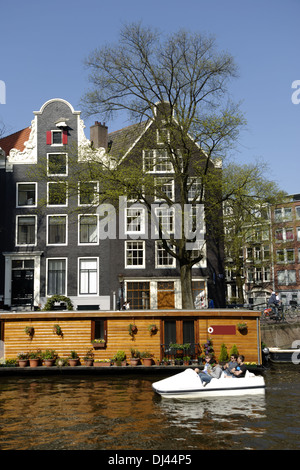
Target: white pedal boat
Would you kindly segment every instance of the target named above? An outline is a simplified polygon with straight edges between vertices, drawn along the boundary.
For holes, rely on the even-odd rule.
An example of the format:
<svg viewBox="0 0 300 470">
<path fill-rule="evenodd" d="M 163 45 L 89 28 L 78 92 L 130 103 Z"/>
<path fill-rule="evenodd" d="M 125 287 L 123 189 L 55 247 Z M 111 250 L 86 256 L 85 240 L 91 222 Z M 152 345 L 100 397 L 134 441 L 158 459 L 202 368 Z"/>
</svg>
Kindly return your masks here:
<svg viewBox="0 0 300 470">
<path fill-rule="evenodd" d="M 219 379 L 213 378 L 209 383 L 204 386 L 198 374 L 192 369 L 187 369 L 183 372 L 179 373 L 174 376 L 161 380 L 152 384 L 154 391 L 163 397 L 168 398 L 186 398 L 213 397 L 261 394 L 265 394 L 265 382 L 263 376 L 257 376 L 254 374 L 247 371 L 245 377 L 241 378 L 225 378 L 223 374 Z"/>
</svg>

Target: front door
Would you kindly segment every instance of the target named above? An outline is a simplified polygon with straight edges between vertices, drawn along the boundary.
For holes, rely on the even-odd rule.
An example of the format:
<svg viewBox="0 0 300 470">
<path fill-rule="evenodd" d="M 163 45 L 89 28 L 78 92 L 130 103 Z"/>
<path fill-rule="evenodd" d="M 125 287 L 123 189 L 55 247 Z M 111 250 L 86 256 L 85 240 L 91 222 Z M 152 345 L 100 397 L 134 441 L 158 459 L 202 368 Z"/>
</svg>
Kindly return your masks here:
<svg viewBox="0 0 300 470">
<path fill-rule="evenodd" d="M 157 284 L 157 303 L 158 309 L 174 309 L 175 307 L 175 299 L 174 282 L 172 281 L 159 281 Z"/>
<path fill-rule="evenodd" d="M 32 305 L 33 301 L 34 283 L 34 260 L 12 260 L 12 279 L 11 302 L 12 305 Z"/>
</svg>

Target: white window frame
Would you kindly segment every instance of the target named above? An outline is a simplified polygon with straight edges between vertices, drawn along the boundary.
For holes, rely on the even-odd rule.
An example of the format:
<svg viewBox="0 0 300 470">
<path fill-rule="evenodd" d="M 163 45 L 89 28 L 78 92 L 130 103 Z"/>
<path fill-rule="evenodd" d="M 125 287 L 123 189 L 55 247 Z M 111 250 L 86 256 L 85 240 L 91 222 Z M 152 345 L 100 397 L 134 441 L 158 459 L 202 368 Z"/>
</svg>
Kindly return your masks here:
<svg viewBox="0 0 300 470">
<path fill-rule="evenodd" d="M 155 210 L 156 223 L 155 224 L 155 235 L 159 234 L 159 225 L 160 217 L 159 212 L 165 212 L 167 213 L 160 215 L 163 219 L 161 222 L 162 234 L 164 238 L 169 238 L 169 235 L 175 233 L 175 211 L 173 207 L 156 207 Z M 166 219 L 166 221 L 163 220 Z"/>
<path fill-rule="evenodd" d="M 168 177 L 155 177 L 154 181 L 155 187 L 155 196 L 154 201 L 163 201 L 167 199 L 172 200 L 170 201 L 175 201 L 175 182 L 173 178 L 172 179 Z M 170 190 L 170 195 L 168 195 L 167 191 L 162 191 L 165 195 L 165 197 L 159 197 L 156 193 L 156 186 L 158 185 L 161 187 L 167 186 Z"/>
<path fill-rule="evenodd" d="M 99 258 L 94 256 L 93 257 L 85 256 L 78 258 L 78 296 L 81 297 L 86 297 L 86 296 L 90 297 L 94 297 L 99 296 Z M 96 278 L 95 283 L 96 281 L 96 293 L 92 292 L 92 293 L 88 292 L 82 293 L 81 290 L 81 273 L 82 275 L 81 262 L 85 260 L 94 260 L 96 263 Z"/>
<path fill-rule="evenodd" d="M 61 152 L 57 151 L 59 152 L 51 152 L 47 153 L 47 175 L 50 177 L 58 176 L 63 177 L 68 176 L 68 154 L 65 152 Z M 52 155 L 64 155 L 65 157 L 65 163 L 66 169 L 65 173 L 50 173 L 49 170 L 49 157 Z"/>
<path fill-rule="evenodd" d="M 165 149 L 146 149 L 144 150 L 143 151 L 143 168 L 144 172 L 158 174 L 174 173 L 174 169 L 172 163 L 168 157 L 167 150 Z M 166 167 L 167 168 L 158 170 L 157 167 L 161 152 L 165 152 L 165 157 L 162 158 L 162 161 L 165 160 Z M 151 167 L 153 168 L 150 170 L 147 169 L 147 165 L 145 163 L 146 159 L 148 159 L 151 158 L 152 162 Z M 147 155 L 148 153 L 152 153 L 152 155 Z"/>
<path fill-rule="evenodd" d="M 90 246 L 94 246 L 99 245 L 99 218 L 98 214 L 79 214 L 78 217 L 78 245 Z M 81 242 L 81 218 L 85 218 L 83 217 L 95 217 L 96 219 L 96 241 L 94 242 Z"/>
<path fill-rule="evenodd" d="M 37 190 L 38 186 L 36 182 L 32 182 L 31 181 L 27 182 L 17 182 L 16 187 L 16 208 L 33 208 L 37 207 Z M 19 204 L 19 188 L 23 185 L 34 185 L 35 189 L 34 191 L 35 193 L 35 203 L 33 204 Z"/>
<path fill-rule="evenodd" d="M 64 246 L 68 245 L 68 216 L 67 214 L 63 214 L 57 213 L 59 214 L 51 214 L 47 215 L 46 237 L 46 245 L 49 246 Z M 63 217 L 65 218 L 65 242 L 63 243 L 50 243 L 49 240 L 49 220 L 54 217 L 56 218 Z"/>
<path fill-rule="evenodd" d="M 64 145 L 63 142 L 63 134 L 62 130 L 58 129 L 54 129 L 56 130 L 51 130 L 51 146 L 58 147 L 62 147 Z M 60 134 L 61 138 L 61 143 L 54 143 L 53 140 L 53 134 L 55 133 Z"/>
<path fill-rule="evenodd" d="M 60 294 L 66 296 L 68 295 L 67 288 L 68 282 L 67 284 L 68 262 L 68 258 L 64 257 L 51 257 L 46 259 L 46 297 L 50 297 L 53 295 L 57 295 L 55 294 L 50 294 L 48 293 L 49 279 L 49 261 L 62 260 L 66 261 L 65 262 L 65 286 L 64 288 L 65 294 Z"/>
<path fill-rule="evenodd" d="M 125 268 L 128 269 L 145 269 L 146 256 L 145 249 L 145 241 L 143 240 L 126 240 L 125 243 L 124 255 L 125 257 Z M 128 255 L 130 251 L 133 251 L 133 248 L 127 248 L 131 245 L 129 244 L 138 244 L 143 248 L 137 248 L 136 250 L 142 251 L 142 264 L 129 264 L 128 261 Z"/>
<path fill-rule="evenodd" d="M 15 239 L 15 246 L 22 246 L 20 247 L 29 246 L 36 246 L 37 244 L 37 216 L 33 214 L 33 215 L 25 214 L 27 215 L 21 214 L 23 215 L 18 215 L 16 216 Z M 34 218 L 35 222 L 34 223 L 34 243 L 19 243 L 18 237 L 18 233 L 19 221 L 20 218 Z"/>
<path fill-rule="evenodd" d="M 162 241 L 160 240 L 156 240 L 155 243 L 155 268 L 158 269 L 171 269 L 176 268 L 176 258 L 168 254 L 162 245 Z M 159 256 L 159 251 L 164 251 L 165 253 L 165 257 L 171 260 L 171 264 L 159 264 L 159 259 L 158 254 Z"/>
<path fill-rule="evenodd" d="M 125 234 L 130 235 L 144 235 L 145 233 L 145 221 L 146 215 L 145 208 L 137 206 L 130 206 L 125 208 L 124 213 L 125 219 L 124 224 L 125 222 Z M 132 215 L 129 215 L 130 210 L 132 213 Z M 134 211 L 136 211 L 136 214 L 134 214 Z M 131 220 L 130 222 L 128 221 Z"/>
<path fill-rule="evenodd" d="M 96 181 L 92 180 L 90 181 L 78 182 L 78 206 L 83 207 L 88 207 L 97 205 L 99 200 L 99 181 Z M 81 199 L 80 186 L 81 183 L 89 183 L 93 184 L 96 188 L 94 194 L 93 202 L 91 203 L 81 203 Z"/>
<path fill-rule="evenodd" d="M 57 181 L 59 182 L 53 181 L 54 182 L 50 181 L 52 182 L 47 182 L 47 206 L 50 207 L 67 207 L 68 205 L 68 186 L 67 182 L 63 181 Z M 66 188 L 66 202 L 63 204 L 50 204 L 49 201 L 49 186 L 53 184 L 64 184 Z"/>
</svg>

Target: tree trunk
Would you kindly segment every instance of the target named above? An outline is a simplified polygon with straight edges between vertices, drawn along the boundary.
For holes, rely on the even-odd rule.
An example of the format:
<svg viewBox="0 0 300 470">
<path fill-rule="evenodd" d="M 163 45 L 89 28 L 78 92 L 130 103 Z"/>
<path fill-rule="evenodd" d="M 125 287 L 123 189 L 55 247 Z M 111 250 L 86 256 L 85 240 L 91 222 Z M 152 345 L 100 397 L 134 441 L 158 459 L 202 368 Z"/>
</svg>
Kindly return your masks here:
<svg viewBox="0 0 300 470">
<path fill-rule="evenodd" d="M 184 264 L 180 266 L 181 285 L 182 301 L 182 308 L 185 309 L 194 309 L 194 304 L 192 292 L 192 269 L 190 265 L 189 265 Z"/>
</svg>

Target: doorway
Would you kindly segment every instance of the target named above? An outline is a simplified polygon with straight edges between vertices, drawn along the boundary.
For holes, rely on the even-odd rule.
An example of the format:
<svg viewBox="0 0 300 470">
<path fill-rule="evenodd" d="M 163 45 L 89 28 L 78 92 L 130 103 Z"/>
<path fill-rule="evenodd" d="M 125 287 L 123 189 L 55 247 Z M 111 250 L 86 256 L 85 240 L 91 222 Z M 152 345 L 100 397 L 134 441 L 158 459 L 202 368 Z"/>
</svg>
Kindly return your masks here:
<svg viewBox="0 0 300 470">
<path fill-rule="evenodd" d="M 174 281 L 160 281 L 158 282 L 157 283 L 157 308 L 160 309 L 175 309 L 175 296 Z"/>
<path fill-rule="evenodd" d="M 34 260 L 12 260 L 12 273 L 11 304 L 14 305 L 28 305 L 32 306 L 33 302 L 34 282 Z"/>
</svg>

